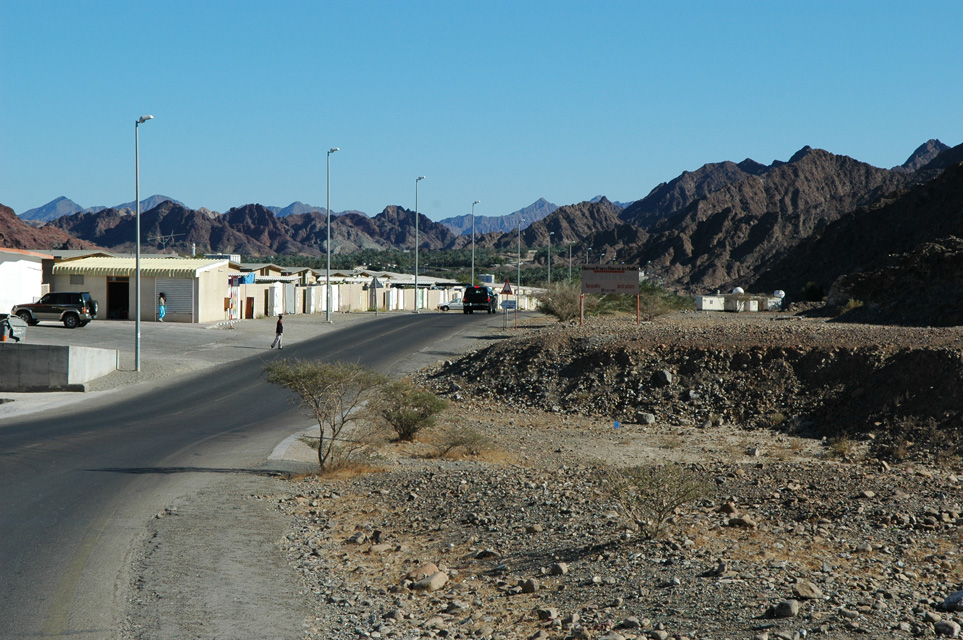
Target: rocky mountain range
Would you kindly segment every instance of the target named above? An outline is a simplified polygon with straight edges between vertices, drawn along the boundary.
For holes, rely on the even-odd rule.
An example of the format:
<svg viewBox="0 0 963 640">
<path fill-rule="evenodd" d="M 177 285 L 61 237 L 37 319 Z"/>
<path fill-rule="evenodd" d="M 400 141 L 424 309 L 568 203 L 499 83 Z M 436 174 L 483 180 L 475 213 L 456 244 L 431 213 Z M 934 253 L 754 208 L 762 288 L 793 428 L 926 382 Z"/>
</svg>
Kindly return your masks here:
<svg viewBox="0 0 963 640">
<path fill-rule="evenodd" d="M 170 201 L 166 201 L 141 214 L 141 236 L 143 244 L 153 250 L 166 249 L 184 253 L 229 252 L 257 256 L 288 254 L 320 255 L 325 252 L 326 217 L 318 212 L 293 214 L 280 218 L 267 208 L 258 204 L 234 208 L 223 214 L 190 209 Z M 332 253 L 351 253 L 363 248 L 385 249 L 411 247 L 414 243 L 414 212 L 392 205 L 373 218 L 357 213 L 346 213 L 332 218 Z M 135 234 L 135 217 L 126 211 L 107 209 L 93 213 L 77 213 L 59 218 L 45 225 L 118 251 L 132 251 Z M 455 237 L 446 227 L 419 214 L 419 241 L 422 248 L 442 248 L 452 243 Z"/>
<path fill-rule="evenodd" d="M 111 208 L 123 211 L 135 211 L 136 203 L 132 201 L 111 207 L 99 206 L 85 208 L 68 198 L 61 196 L 40 207 L 28 210 L 19 215 L 21 219 L 33 223 L 45 223 L 67 215 L 79 212 L 88 213 L 94 213 Z M 164 195 L 156 195 L 141 200 L 142 212 L 157 206 L 166 201 L 170 201 L 185 206 L 178 201 Z"/>
<path fill-rule="evenodd" d="M 560 207 L 541 198 L 529 206 L 510 214 L 503 216 L 490 216 L 476 215 L 474 221 L 476 236 L 496 232 L 507 232 L 515 230 L 520 226 L 524 228 L 534 222 L 542 219 L 555 212 Z M 439 221 L 457 235 L 471 234 L 472 222 L 471 215 L 458 216 L 446 218 Z"/>
</svg>

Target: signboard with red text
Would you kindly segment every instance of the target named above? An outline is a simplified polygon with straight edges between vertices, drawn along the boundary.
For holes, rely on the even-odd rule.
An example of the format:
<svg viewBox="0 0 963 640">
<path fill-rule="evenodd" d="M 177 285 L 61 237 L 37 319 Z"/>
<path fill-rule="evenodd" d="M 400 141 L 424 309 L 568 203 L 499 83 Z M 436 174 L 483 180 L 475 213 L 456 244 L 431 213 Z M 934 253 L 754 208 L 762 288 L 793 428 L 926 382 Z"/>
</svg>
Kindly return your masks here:
<svg viewBox="0 0 963 640">
<path fill-rule="evenodd" d="M 639 268 L 621 265 L 582 265 L 581 293 L 608 294 L 620 294 L 639 295 L 639 278 L 640 272 Z"/>
</svg>

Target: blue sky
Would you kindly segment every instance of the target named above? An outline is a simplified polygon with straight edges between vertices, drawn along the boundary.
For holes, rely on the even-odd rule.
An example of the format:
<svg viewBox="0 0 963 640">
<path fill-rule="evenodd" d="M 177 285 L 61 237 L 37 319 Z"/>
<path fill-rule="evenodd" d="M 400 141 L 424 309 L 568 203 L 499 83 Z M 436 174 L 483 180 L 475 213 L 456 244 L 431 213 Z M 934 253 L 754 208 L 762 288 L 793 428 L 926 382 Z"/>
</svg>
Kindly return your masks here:
<svg viewBox="0 0 963 640">
<path fill-rule="evenodd" d="M 953 146 L 963 141 L 963 61 L 959 41 L 963 28 L 963 1 L 845 2 L 447 1 L 109 1 L 0 0 L 0 202 L 21 213 L 63 195 L 86 207 L 134 200 L 134 122 L 142 113 L 156 116 L 140 128 L 141 195 L 165 194 L 193 206 L 221 211 L 251 202 L 281 206 L 297 201 L 324 206 L 327 148 L 342 147 L 331 158 L 331 208 L 379 213 L 387 204 L 415 208 L 415 177 L 428 176 L 419 186 L 419 210 L 434 220 L 469 213 L 475 199 L 477 215 L 505 215 L 543 198 L 562 206 L 602 194 L 624 202 L 644 197 L 655 185 L 708 162 L 786 159 L 806 144 L 886 168 L 902 163 L 918 145 L 933 137 Z"/>
</svg>

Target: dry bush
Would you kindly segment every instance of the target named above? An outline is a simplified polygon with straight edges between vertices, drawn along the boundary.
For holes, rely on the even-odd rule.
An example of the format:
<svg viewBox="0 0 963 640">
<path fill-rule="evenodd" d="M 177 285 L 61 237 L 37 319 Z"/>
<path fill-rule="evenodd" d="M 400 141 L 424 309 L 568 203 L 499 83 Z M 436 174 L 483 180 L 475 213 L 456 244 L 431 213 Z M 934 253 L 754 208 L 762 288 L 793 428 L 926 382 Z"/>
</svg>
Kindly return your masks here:
<svg viewBox="0 0 963 640">
<path fill-rule="evenodd" d="M 356 364 L 285 359 L 275 361 L 265 367 L 268 382 L 289 388 L 297 394 L 296 403 L 317 421 L 320 428 L 320 437 L 317 448 L 320 468 L 356 462 L 371 449 L 378 431 L 374 413 L 380 391 L 388 380 L 383 375 Z"/>
<path fill-rule="evenodd" d="M 658 539 L 664 536 L 670 519 L 680 507 L 710 496 L 713 486 L 705 474 L 697 470 L 677 464 L 657 466 L 638 466 L 619 468 L 604 466 L 598 467 L 598 476 L 602 487 L 609 496 L 615 500 L 627 518 L 638 526 L 644 535 L 652 539 Z"/>
<path fill-rule="evenodd" d="M 855 441 L 846 435 L 841 435 L 831 438 L 828 442 L 828 456 L 836 458 L 847 458 L 852 456 L 855 451 L 856 445 Z"/>
<path fill-rule="evenodd" d="M 560 321 L 566 321 L 579 318 L 580 310 L 581 287 L 580 283 L 558 282 L 549 285 L 542 294 L 538 295 L 538 309 L 544 313 L 554 316 Z M 585 296 L 584 302 L 586 315 L 594 314 L 598 301 L 594 296 Z"/>
<path fill-rule="evenodd" d="M 455 426 L 448 428 L 441 432 L 435 445 L 439 457 L 447 456 L 460 451 L 469 456 L 477 457 L 491 450 L 493 445 L 491 438 L 469 427 L 461 426 Z"/>
</svg>

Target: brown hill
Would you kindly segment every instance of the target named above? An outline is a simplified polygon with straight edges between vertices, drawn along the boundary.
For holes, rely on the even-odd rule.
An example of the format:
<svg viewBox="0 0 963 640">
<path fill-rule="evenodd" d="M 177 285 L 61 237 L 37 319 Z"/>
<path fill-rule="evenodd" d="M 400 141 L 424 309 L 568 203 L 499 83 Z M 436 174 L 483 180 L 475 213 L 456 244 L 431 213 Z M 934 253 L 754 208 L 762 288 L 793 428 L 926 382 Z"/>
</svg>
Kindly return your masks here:
<svg viewBox="0 0 963 640">
<path fill-rule="evenodd" d="M 6 248 L 30 250 L 77 249 L 99 249 L 103 248 L 95 243 L 77 238 L 61 229 L 49 227 L 36 228 L 24 222 L 16 215 L 12 209 L 0 204 L 0 247 Z"/>
<path fill-rule="evenodd" d="M 649 264 L 669 282 L 692 292 L 728 287 L 751 280 L 777 256 L 793 247 L 821 227 L 862 205 L 872 202 L 910 182 L 913 175 L 877 168 L 848 157 L 806 147 L 785 163 L 722 188 L 694 202 L 678 214 L 661 220 L 648 229 L 650 237 L 626 258 L 631 262 Z"/>
<path fill-rule="evenodd" d="M 908 253 L 888 256 L 878 269 L 843 276 L 834 283 L 827 298 L 831 306 L 848 310 L 838 317 L 840 321 L 908 326 L 963 326 L 963 240 L 952 236 L 931 242 L 924 243 Z"/>
<path fill-rule="evenodd" d="M 269 209 L 257 203 L 234 208 L 223 214 L 214 214 L 205 210 L 191 210 L 170 200 L 141 214 L 141 247 L 155 250 L 172 249 L 181 253 L 229 252 L 252 256 L 296 254 L 316 256 L 324 254 L 327 235 L 326 217 L 316 211 L 279 218 Z M 406 248 L 414 246 L 414 212 L 393 205 L 372 219 L 354 212 L 331 218 L 332 250 L 336 253 L 349 253 L 364 248 Z M 93 213 L 78 213 L 60 218 L 46 225 L 115 250 L 133 251 L 135 234 L 135 217 L 124 211 L 107 209 Z M 439 249 L 451 243 L 455 237 L 446 227 L 419 214 L 419 243 L 422 248 Z"/>
<path fill-rule="evenodd" d="M 756 290 L 784 289 L 790 297 L 801 298 L 803 289 L 809 282 L 816 289 L 828 291 L 835 281 L 843 275 L 872 271 L 883 268 L 887 257 L 896 254 L 911 254 L 922 244 L 954 236 L 963 238 L 963 163 L 950 167 L 934 180 L 893 194 L 872 204 L 847 213 L 794 248 L 759 276 L 753 285 Z M 937 255 L 927 251 L 924 255 Z"/>
<path fill-rule="evenodd" d="M 737 164 L 730 161 L 706 164 L 694 172 L 685 171 L 678 177 L 669 182 L 658 185 L 649 195 L 626 208 L 620 215 L 621 219 L 637 226 L 646 227 L 687 207 L 694 202 L 729 185 L 740 182 L 753 175 L 762 175 L 771 168 L 749 159 Z"/>
<path fill-rule="evenodd" d="M 362 249 L 409 249 L 414 247 L 415 235 L 415 220 L 413 211 L 398 206 L 388 206 L 377 216 L 371 217 L 356 213 L 348 213 L 331 218 L 332 253 L 350 253 Z M 282 220 L 287 227 L 292 238 L 302 244 L 311 244 L 324 250 L 327 235 L 326 216 L 313 212 L 288 216 Z M 421 249 L 439 249 L 447 247 L 455 241 L 455 237 L 448 227 L 431 220 L 419 212 L 418 242 Z"/>
</svg>

